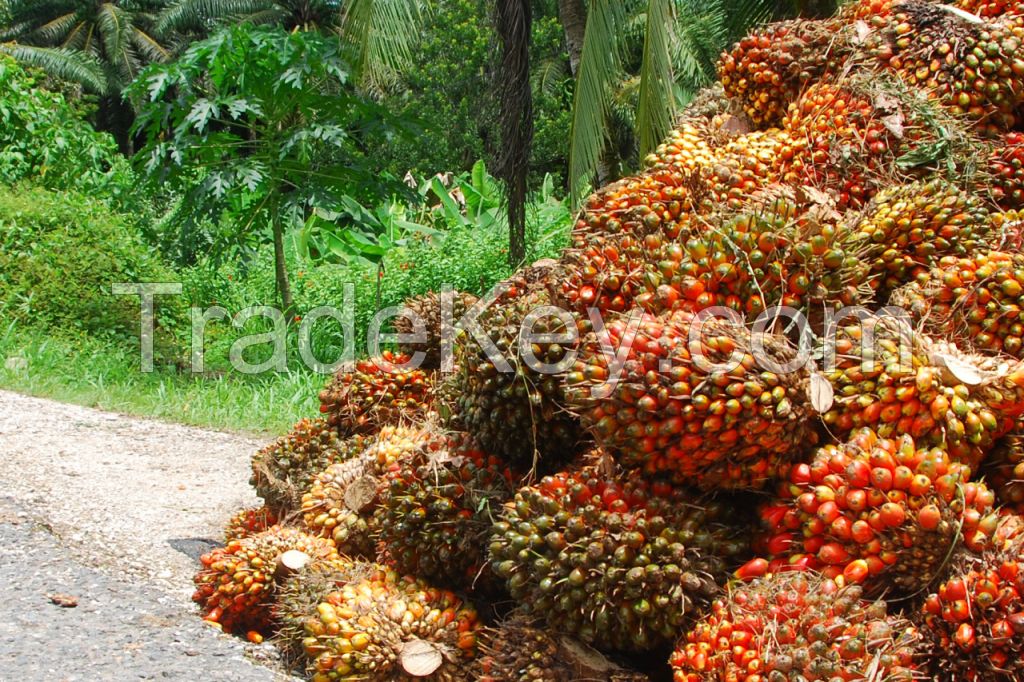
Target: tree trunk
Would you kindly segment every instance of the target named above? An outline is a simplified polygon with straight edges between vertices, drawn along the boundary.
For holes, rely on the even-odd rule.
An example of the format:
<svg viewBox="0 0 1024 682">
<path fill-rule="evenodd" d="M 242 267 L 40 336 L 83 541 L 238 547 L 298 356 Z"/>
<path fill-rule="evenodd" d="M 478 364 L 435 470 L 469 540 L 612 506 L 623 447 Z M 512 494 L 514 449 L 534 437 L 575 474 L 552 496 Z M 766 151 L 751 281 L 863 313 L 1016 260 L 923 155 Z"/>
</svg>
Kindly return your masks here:
<svg viewBox="0 0 1024 682">
<path fill-rule="evenodd" d="M 577 77 L 583 46 L 586 24 L 586 8 L 583 0 L 558 0 L 558 9 L 559 19 L 565 33 L 572 77 Z"/>
<path fill-rule="evenodd" d="M 275 260 L 275 284 L 286 321 L 291 322 L 293 305 L 285 257 L 283 241 L 283 228 L 276 207 L 272 207 L 273 213 L 271 217 L 272 223 Z"/>
<path fill-rule="evenodd" d="M 497 175 L 505 182 L 509 233 L 509 262 L 512 267 L 519 267 L 526 257 L 525 228 L 525 208 L 527 196 L 527 183 L 534 130 L 529 54 L 532 25 L 531 0 L 497 0 L 495 22 L 501 45 L 501 53 L 498 71 L 498 88 L 500 103 L 501 145 L 497 166 Z"/>
<path fill-rule="evenodd" d="M 132 156 L 134 152 L 134 141 L 132 137 L 131 130 L 134 120 L 134 111 L 121 95 L 117 94 L 102 96 L 98 103 L 97 120 L 99 129 L 110 133 L 116 139 L 120 152 L 126 156 Z"/>
</svg>

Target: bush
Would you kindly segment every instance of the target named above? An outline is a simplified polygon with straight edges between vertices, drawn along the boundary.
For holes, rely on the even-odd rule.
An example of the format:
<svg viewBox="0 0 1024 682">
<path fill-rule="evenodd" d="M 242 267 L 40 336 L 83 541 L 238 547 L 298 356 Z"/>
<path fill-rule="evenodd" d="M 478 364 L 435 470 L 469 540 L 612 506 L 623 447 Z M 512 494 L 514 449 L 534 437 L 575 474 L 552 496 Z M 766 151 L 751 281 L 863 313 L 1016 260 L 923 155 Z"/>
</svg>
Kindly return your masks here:
<svg viewBox="0 0 1024 682">
<path fill-rule="evenodd" d="M 12 184 L 26 180 L 51 189 L 74 190 L 101 197 L 117 206 L 127 205 L 134 190 L 133 174 L 127 160 L 119 154 L 114 139 L 108 134 L 97 132 L 61 94 L 40 87 L 33 76 L 8 56 L 0 54 L 0 184 Z"/>
<path fill-rule="evenodd" d="M 80 332 L 100 336 L 115 336 L 138 339 L 139 305 L 138 297 L 111 295 L 111 283 L 119 282 L 175 281 L 176 277 L 143 243 L 127 219 L 96 199 L 72 192 L 57 192 L 35 187 L 0 188 L 0 317 L 17 321 L 21 324 L 58 332 Z M 185 320 L 180 308 L 165 299 L 159 317 L 171 327 Z"/>
</svg>

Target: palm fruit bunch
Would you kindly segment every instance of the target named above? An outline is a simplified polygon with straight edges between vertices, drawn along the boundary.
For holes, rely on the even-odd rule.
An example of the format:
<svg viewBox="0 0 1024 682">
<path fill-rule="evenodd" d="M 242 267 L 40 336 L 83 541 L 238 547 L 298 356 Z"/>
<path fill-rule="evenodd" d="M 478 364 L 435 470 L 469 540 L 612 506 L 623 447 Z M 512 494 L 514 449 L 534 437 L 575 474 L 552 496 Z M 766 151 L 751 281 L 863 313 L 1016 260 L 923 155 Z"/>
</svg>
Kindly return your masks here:
<svg viewBox="0 0 1024 682">
<path fill-rule="evenodd" d="M 379 504 L 381 477 L 396 462 L 417 452 L 429 453 L 444 448 L 445 439 L 428 426 L 384 426 L 377 435 L 369 439 L 365 448 L 350 459 L 333 464 L 317 475 L 309 489 L 302 497 L 301 508 L 306 528 L 315 535 L 332 539 L 339 552 L 348 556 L 375 557 L 380 526 L 376 514 Z"/>
<path fill-rule="evenodd" d="M 402 314 L 395 318 L 393 324 L 397 334 L 410 335 L 421 333 L 426 337 L 424 342 L 399 343 L 398 348 L 402 355 L 413 358 L 417 352 L 423 353 L 423 357 L 418 366 L 423 369 L 436 369 L 441 368 L 444 324 L 452 326 L 452 338 L 454 338 L 454 326 L 460 319 L 477 301 L 477 297 L 467 293 L 456 292 L 428 293 L 424 295 L 411 298 L 405 301 L 403 305 L 404 309 L 412 312 L 413 316 Z M 423 324 L 422 328 L 417 329 L 415 323 L 418 319 Z M 445 311 L 449 306 L 451 311 L 449 320 Z"/>
<path fill-rule="evenodd" d="M 1024 133 L 1014 131 L 1005 134 L 1001 139 L 1001 143 L 991 154 L 988 160 L 988 169 L 992 177 L 990 187 L 993 198 L 1003 209 L 1018 209 L 1024 207 Z"/>
<path fill-rule="evenodd" d="M 415 575 L 436 584 L 455 588 L 486 587 L 491 582 L 481 575 L 486 563 L 486 543 L 492 523 L 502 504 L 511 498 L 520 477 L 500 459 L 481 450 L 465 435 L 451 436 L 447 448 L 431 451 L 419 450 L 399 459 L 385 476 L 381 485 L 378 526 L 385 559 L 401 573 Z"/>
<path fill-rule="evenodd" d="M 922 273 L 911 283 L 893 293 L 890 302 L 910 313 L 915 320 L 922 321 L 929 332 L 942 336 L 962 347 L 974 351 L 1006 354 L 1018 358 L 1024 357 L 1024 255 L 998 251 L 982 251 L 975 255 L 959 258 L 951 256 L 941 258 L 936 267 Z"/>
<path fill-rule="evenodd" d="M 763 577 L 750 583 L 733 585 L 728 595 L 716 600 L 711 613 L 702 619 L 679 644 L 670 658 L 674 682 L 791 682 L 873 680 L 892 682 L 912 682 L 920 677 L 915 656 L 918 637 L 903 618 L 888 614 L 885 601 L 863 601 L 861 586 L 842 585 L 833 580 L 810 573 L 786 573 Z"/>
<path fill-rule="evenodd" d="M 791 462 L 816 441 L 816 431 L 807 392 L 808 378 L 797 353 L 783 337 L 767 333 L 757 335 L 758 355 L 769 366 L 761 367 L 754 354 L 752 333 L 743 325 L 713 317 L 706 319 L 681 311 L 666 317 L 619 318 L 610 322 L 601 331 L 587 336 L 572 370 L 565 376 L 570 403 L 578 409 L 584 424 L 626 469 L 640 469 L 645 474 L 669 473 L 676 481 L 706 489 L 760 487 L 773 477 L 783 474 Z M 616 349 L 622 366 L 613 366 L 604 348 Z"/>
<path fill-rule="evenodd" d="M 1024 537 L 1021 532 L 1021 517 L 1009 516 L 1001 523 L 994 545 L 980 557 L 962 558 L 941 585 L 927 596 L 917 618 L 924 641 L 930 679 L 940 682 L 1007 682 L 1024 678 L 1024 563 Z"/>
<path fill-rule="evenodd" d="M 982 248 L 993 235 L 991 216 L 980 198 L 967 193 L 940 179 L 897 186 L 879 193 L 863 213 L 854 216 L 847 227 L 851 234 L 851 250 L 858 245 L 873 274 L 879 278 L 878 287 L 891 290 L 911 281 L 923 270 L 937 264 L 946 255 L 967 256 Z"/>
<path fill-rule="evenodd" d="M 396 682 L 418 680 L 437 682 L 459 682 L 469 679 L 477 644 L 478 617 L 473 607 L 450 592 L 431 587 L 411 577 L 400 578 L 391 571 L 377 570 L 364 577 L 354 579 L 323 596 L 313 612 L 305 618 L 303 625 L 305 636 L 302 643 L 313 682 L 343 681 L 376 682 Z"/>
<path fill-rule="evenodd" d="M 1024 92 L 1024 62 L 1019 55 L 1024 29 L 1018 21 L 1002 20 L 977 22 L 949 10 L 941 4 L 919 0 L 911 0 L 893 6 L 893 13 L 883 27 L 871 32 L 863 43 L 865 52 L 896 73 L 911 87 L 926 92 L 954 113 L 974 120 L 985 134 L 997 135 L 1014 127 L 1017 120 L 1015 113 Z"/>
<path fill-rule="evenodd" d="M 870 26 L 884 26 L 884 18 L 890 16 L 894 4 L 898 4 L 899 0 L 857 0 L 846 5 L 841 12 L 840 16 L 851 21 L 863 21 Z"/>
<path fill-rule="evenodd" d="M 689 237 L 682 245 L 670 244 L 665 257 L 657 261 L 657 271 L 648 270 L 646 278 L 653 290 L 637 296 L 637 301 L 644 309 L 654 312 L 669 309 L 697 312 L 713 306 L 722 306 L 740 312 L 748 322 L 775 305 L 799 309 L 806 317 L 825 308 L 838 308 L 859 303 L 865 294 L 860 288 L 867 271 L 858 255 L 845 249 L 837 229 L 838 218 L 829 205 L 816 203 L 802 193 L 779 190 L 758 198 L 748 198 L 748 206 L 736 215 L 716 214 L 709 218 L 715 229 Z M 666 293 L 662 283 L 667 284 L 670 291 Z"/>
<path fill-rule="evenodd" d="M 829 429 L 839 438 L 863 427 L 869 427 L 882 438 L 893 438 L 903 434 L 910 434 L 920 447 L 942 445 L 953 460 L 968 464 L 975 471 L 997 439 L 1011 430 L 1024 409 L 1024 370 L 1018 361 L 1008 365 L 999 359 L 965 356 L 953 346 L 937 343 L 920 334 L 913 333 L 902 317 L 867 317 L 852 324 L 838 325 L 833 338 L 828 340 L 823 351 L 825 364 L 824 375 L 833 386 L 834 402 L 821 417 Z"/>
<path fill-rule="evenodd" d="M 894 125 L 891 116 L 903 116 L 902 110 L 895 98 L 873 97 L 859 84 L 848 81 L 843 84 L 820 82 L 810 86 L 789 108 L 783 122 L 785 129 L 789 132 L 788 143 L 775 158 L 775 170 L 786 183 L 798 186 L 807 185 L 834 192 L 838 209 L 860 208 L 882 188 L 891 183 L 892 170 L 896 157 L 906 149 L 908 139 L 915 131 L 910 123 Z"/>
<path fill-rule="evenodd" d="M 290 552 L 305 554 L 304 561 L 331 563 L 341 561 L 332 543 L 293 528 L 274 526 L 265 531 L 249 537 L 228 542 L 226 546 L 214 549 L 200 558 L 202 568 L 194 577 L 196 589 L 192 599 L 201 606 L 204 620 L 217 624 L 226 631 L 237 632 L 248 630 L 264 632 L 273 624 L 271 608 L 278 578 L 291 570 L 287 562 L 282 563 L 281 558 Z"/>
<path fill-rule="evenodd" d="M 416 368 L 405 368 L 411 356 L 384 351 L 379 358 L 366 358 L 341 368 L 319 394 L 320 408 L 328 424 L 342 435 L 376 432 L 383 425 L 403 420 L 417 420 L 423 418 L 432 408 L 431 398 L 434 378 L 432 373 Z"/>
<path fill-rule="evenodd" d="M 668 165 L 662 165 L 647 170 L 638 176 L 615 183 L 591 196 L 587 201 L 573 231 L 573 246 L 563 252 L 559 303 L 584 316 L 591 307 L 603 312 L 621 312 L 632 308 L 635 297 L 645 290 L 644 274 L 648 262 L 658 262 L 648 254 L 665 248 L 689 233 L 693 215 L 706 210 L 707 184 L 700 172 L 677 169 Z"/>
<path fill-rule="evenodd" d="M 564 472 L 543 478 L 537 485 L 523 487 L 505 507 L 500 521 L 494 525 L 489 548 L 494 574 L 505 581 L 510 593 L 528 614 L 545 619 L 550 627 L 605 650 L 644 651 L 672 642 L 697 610 L 711 603 L 732 564 L 741 559 L 747 547 L 741 522 L 728 517 L 724 506 L 712 502 L 704 506 L 680 487 L 666 483 L 603 474 L 594 469 L 586 468 L 572 473 Z"/>
<path fill-rule="evenodd" d="M 265 505 L 260 507 L 244 508 L 231 517 L 225 527 L 224 534 L 224 541 L 228 542 L 245 538 L 265 531 L 278 523 L 278 518 L 274 511 Z"/>
<path fill-rule="evenodd" d="M 716 157 L 713 141 L 709 139 L 708 132 L 700 121 L 685 119 L 670 131 L 666 140 L 644 159 L 644 167 L 651 168 L 663 166 L 687 172 L 700 174 L 715 161 Z M 596 207 L 600 192 L 587 199 L 591 208 Z"/>
<path fill-rule="evenodd" d="M 525 618 L 515 617 L 499 627 L 481 631 L 480 654 L 473 679 L 477 682 L 572 682 L 578 680 L 605 680 L 609 682 L 648 682 L 648 676 L 625 670 L 613 664 L 596 651 L 578 642 L 534 626 Z"/>
<path fill-rule="evenodd" d="M 764 506 L 760 512 L 767 533 L 755 544 L 769 556 L 768 570 L 813 569 L 829 577 L 863 585 L 875 594 L 890 588 L 905 596 L 925 588 L 933 581 L 960 543 L 971 551 L 981 551 L 994 533 L 999 516 L 993 511 L 994 495 L 983 483 L 970 481 L 971 468 L 953 461 L 941 447 L 921 448 L 908 434 L 896 439 L 881 438 L 870 429 L 862 429 L 841 445 L 826 445 L 818 450 L 811 464 L 796 464 L 778 488 L 778 501 Z"/>
<path fill-rule="evenodd" d="M 500 295 L 478 318 L 482 334 L 488 339 L 501 363 L 473 335 L 460 335 L 456 348 L 457 371 L 448 379 L 451 404 L 448 408 L 448 427 L 466 432 L 487 452 L 508 459 L 515 467 L 554 466 L 573 457 L 583 436 L 578 420 L 564 408 L 564 392 L 559 369 L 576 344 L 580 331 L 565 325 L 567 314 L 552 315 L 542 309 L 553 304 L 548 288 L 551 268 L 545 265 L 524 270 L 503 283 Z M 571 326 L 578 323 L 572 318 L 567 318 Z M 533 344 L 525 333 L 534 335 Z"/>
<path fill-rule="evenodd" d="M 739 102 L 752 123 L 760 129 L 780 124 L 787 108 L 807 86 L 827 73 L 836 71 L 843 61 L 848 51 L 843 36 L 843 23 L 838 20 L 812 21 L 795 20 L 775 23 L 758 29 L 739 41 L 731 51 L 722 55 L 718 67 L 719 79 L 727 96 Z"/>
<path fill-rule="evenodd" d="M 1011 433 L 1000 439 L 982 466 L 981 473 L 988 484 L 993 488 L 997 501 L 1005 508 L 1019 513 L 1024 510 L 1024 435 L 1017 433 Z"/>
<path fill-rule="evenodd" d="M 326 596 L 349 583 L 385 573 L 387 568 L 373 563 L 343 558 L 335 562 L 315 562 L 288 576 L 278 584 L 276 599 L 271 611 L 277 626 L 275 641 L 291 667 L 303 667 L 305 663 L 302 643 L 305 636 L 305 621 L 317 613 L 317 607 Z"/>
<path fill-rule="evenodd" d="M 743 207 L 748 196 L 770 185 L 779 179 L 776 158 L 792 145 L 791 135 L 786 131 L 773 128 L 766 130 L 755 130 L 731 139 L 717 149 L 714 161 L 703 174 L 709 196 L 717 206 L 725 206 L 737 210 Z"/>
<path fill-rule="evenodd" d="M 269 508 L 279 516 L 298 509 L 302 495 L 319 472 L 334 462 L 346 459 L 362 446 L 359 438 L 343 441 L 325 419 L 301 419 L 289 434 L 281 437 L 255 454 L 251 460 L 252 472 L 250 483 Z"/>
</svg>

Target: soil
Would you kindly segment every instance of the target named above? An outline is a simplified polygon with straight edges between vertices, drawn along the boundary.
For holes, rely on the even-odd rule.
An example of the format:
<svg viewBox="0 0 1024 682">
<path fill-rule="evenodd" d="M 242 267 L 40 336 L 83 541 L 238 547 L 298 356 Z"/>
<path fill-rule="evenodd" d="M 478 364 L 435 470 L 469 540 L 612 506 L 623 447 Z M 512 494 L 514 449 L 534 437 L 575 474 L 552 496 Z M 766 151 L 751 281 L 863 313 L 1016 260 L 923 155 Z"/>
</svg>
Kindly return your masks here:
<svg viewBox="0 0 1024 682">
<path fill-rule="evenodd" d="M 44 680 L 266 680 L 291 679 L 279 670 L 271 644 L 254 645 L 219 633 L 201 622 L 190 599 L 198 556 L 220 542 L 223 524 L 239 507 L 258 503 L 248 482 L 250 455 L 264 443 L 249 437 L 111 413 L 0 391 L 0 620 L 0 679 Z"/>
</svg>

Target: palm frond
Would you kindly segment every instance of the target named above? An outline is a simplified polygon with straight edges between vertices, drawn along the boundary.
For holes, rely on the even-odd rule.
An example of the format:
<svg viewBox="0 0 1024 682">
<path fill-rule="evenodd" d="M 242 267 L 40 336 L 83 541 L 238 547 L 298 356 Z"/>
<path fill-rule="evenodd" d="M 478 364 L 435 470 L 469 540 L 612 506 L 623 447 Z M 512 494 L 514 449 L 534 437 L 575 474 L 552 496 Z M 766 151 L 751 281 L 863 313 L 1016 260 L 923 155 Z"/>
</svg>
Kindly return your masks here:
<svg viewBox="0 0 1024 682">
<path fill-rule="evenodd" d="M 646 15 L 646 26 L 642 64 L 640 72 L 639 103 L 637 118 L 637 132 L 641 157 L 645 156 L 657 146 L 671 128 L 675 110 L 672 87 L 673 73 L 670 52 L 671 34 L 674 23 L 672 0 L 649 0 Z"/>
<path fill-rule="evenodd" d="M 221 21 L 232 18 L 245 17 L 252 14 L 274 9 L 280 11 L 280 7 L 272 0 L 179 0 L 172 4 L 159 16 L 155 26 L 155 33 L 160 34 L 177 31 L 184 31 L 202 28 L 209 22 Z"/>
<path fill-rule="evenodd" d="M 676 83 L 682 94 L 682 104 L 698 90 L 714 79 L 717 59 L 722 50 L 726 48 L 730 40 L 728 33 L 727 14 L 719 1 L 698 5 L 697 0 L 684 0 L 676 4 L 677 17 L 671 50 L 672 60 L 676 75 Z"/>
<path fill-rule="evenodd" d="M 108 94 L 108 82 L 102 66 L 98 61 L 81 52 L 57 48 L 30 46 L 13 43 L 2 43 L 0 47 L 0 51 L 8 54 L 21 63 L 41 69 L 51 76 L 80 84 L 85 88 L 99 94 Z"/>
<path fill-rule="evenodd" d="M 136 48 L 148 62 L 164 62 L 168 60 L 171 55 L 170 51 L 165 48 L 154 38 L 137 26 L 131 26 L 129 33 L 129 39 Z"/>
<path fill-rule="evenodd" d="M 732 42 L 747 34 L 752 27 L 770 20 L 774 14 L 777 4 L 775 0 L 730 0 L 726 14 L 727 41 Z"/>
<path fill-rule="evenodd" d="M 42 25 L 32 31 L 31 37 L 36 41 L 43 45 L 54 45 L 60 43 L 72 28 L 81 20 L 77 12 L 70 12 L 56 17 Z"/>
<path fill-rule="evenodd" d="M 553 96 L 569 76 L 569 65 L 562 55 L 551 57 L 543 61 L 533 70 L 532 81 L 532 88 L 535 93 L 544 96 Z"/>
<path fill-rule="evenodd" d="M 398 74 L 412 61 L 412 50 L 424 10 L 422 0 L 352 0 L 346 8 L 341 25 L 343 39 L 354 51 L 357 77 L 364 88 L 381 93 L 397 81 Z"/>
<path fill-rule="evenodd" d="M 607 120 L 609 108 L 610 86 L 619 72 L 618 46 L 617 41 L 624 14 L 619 0 L 593 0 L 589 9 L 574 98 L 570 136 L 569 171 L 569 185 L 573 206 L 578 205 L 583 191 L 596 173 L 608 139 Z"/>
</svg>

